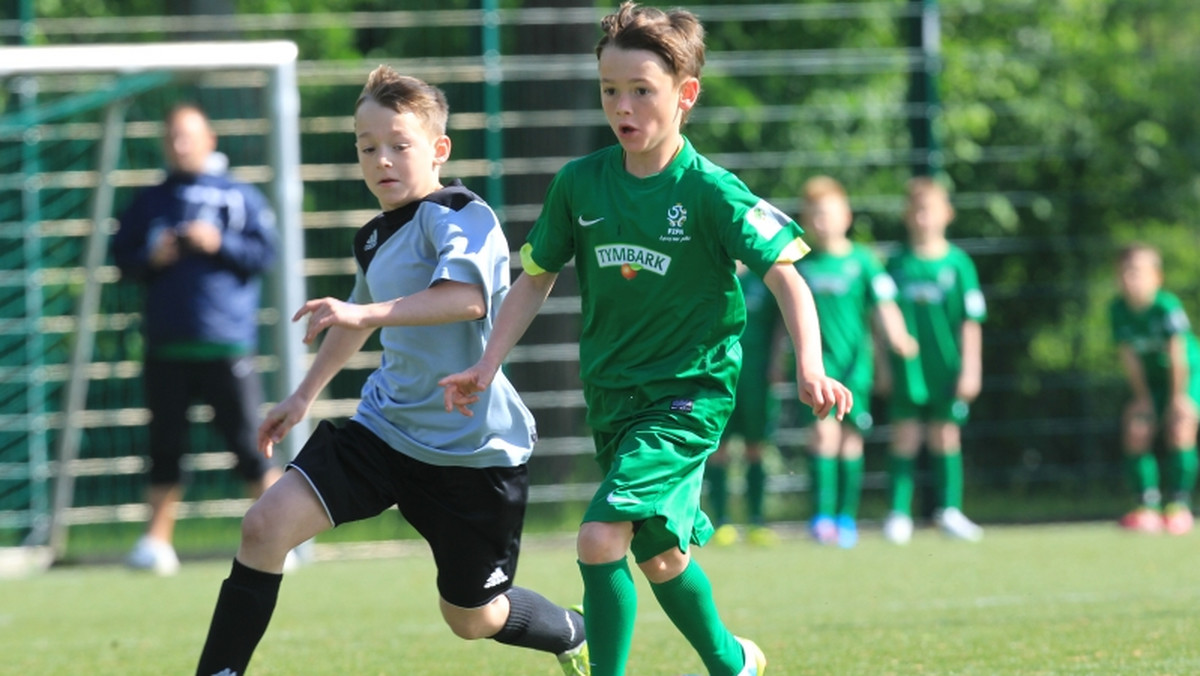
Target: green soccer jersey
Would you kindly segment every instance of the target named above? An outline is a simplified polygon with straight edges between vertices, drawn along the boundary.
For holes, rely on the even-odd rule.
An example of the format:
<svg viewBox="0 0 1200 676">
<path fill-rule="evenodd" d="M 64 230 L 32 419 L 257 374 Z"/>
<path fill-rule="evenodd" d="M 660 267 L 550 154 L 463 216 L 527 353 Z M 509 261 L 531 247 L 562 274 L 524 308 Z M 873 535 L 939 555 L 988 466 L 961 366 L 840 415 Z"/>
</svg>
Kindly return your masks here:
<svg viewBox="0 0 1200 676">
<path fill-rule="evenodd" d="M 1110 307 L 1110 316 L 1113 338 L 1117 344 L 1130 346 L 1140 359 L 1149 389 L 1160 409 L 1169 394 L 1170 382 L 1170 363 L 1169 340 L 1178 334 L 1184 338 L 1190 377 L 1188 390 L 1194 398 L 1200 382 L 1200 345 L 1192 329 L 1187 315 L 1178 298 L 1168 291 L 1160 290 L 1149 307 L 1139 311 L 1131 310 L 1121 297 L 1114 299 Z"/>
<path fill-rule="evenodd" d="M 823 251 L 814 251 L 795 265 L 812 291 L 820 321 L 825 370 L 830 376 L 840 380 L 857 393 L 869 389 L 873 375 L 873 344 L 870 328 L 870 311 L 881 302 L 894 301 L 897 295 L 896 285 L 869 247 L 855 243 L 847 254 L 836 255 Z"/>
<path fill-rule="evenodd" d="M 961 325 L 969 319 L 982 324 L 986 318 L 986 304 L 979 283 L 975 266 L 967 254 L 952 243 L 946 254 L 938 259 L 922 259 L 907 245 L 889 261 L 886 268 L 898 287 L 897 302 L 904 316 L 909 333 L 917 339 L 919 347 L 919 361 L 931 402 L 945 400 L 954 394 L 961 369 Z M 907 387 L 899 380 L 905 377 L 905 368 L 895 368 L 897 387 Z"/>
<path fill-rule="evenodd" d="M 753 194 L 738 178 L 699 155 L 685 138 L 681 151 L 661 173 L 640 179 L 623 168 L 623 149 L 613 146 L 568 163 L 552 180 L 542 211 L 521 253 L 526 272 L 559 271 L 574 257 L 582 299 L 581 378 L 588 387 L 611 389 L 641 387 L 656 391 L 704 390 L 733 393 L 741 362 L 738 339 L 746 320 L 745 304 L 735 273 L 735 260 L 740 260 L 761 277 L 777 262 L 795 262 L 809 250 L 800 238 L 802 230 L 790 217 Z"/>
</svg>

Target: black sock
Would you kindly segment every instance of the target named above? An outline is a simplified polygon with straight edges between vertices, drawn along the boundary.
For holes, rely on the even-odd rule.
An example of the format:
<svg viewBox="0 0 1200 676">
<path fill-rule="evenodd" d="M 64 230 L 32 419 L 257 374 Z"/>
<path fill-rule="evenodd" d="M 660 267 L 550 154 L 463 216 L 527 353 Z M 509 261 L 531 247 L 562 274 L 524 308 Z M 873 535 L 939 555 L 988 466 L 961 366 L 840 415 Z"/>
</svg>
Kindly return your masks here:
<svg viewBox="0 0 1200 676">
<path fill-rule="evenodd" d="M 197 670 L 197 676 L 213 676 L 220 673 L 243 674 L 259 641 L 267 629 L 277 600 L 282 575 L 263 572 L 247 567 L 235 559 L 229 576 L 222 584 Z"/>
<path fill-rule="evenodd" d="M 528 589 L 513 587 L 506 594 L 509 600 L 510 612 L 504 627 L 492 638 L 501 643 L 558 654 L 566 652 L 580 645 L 584 639 L 584 624 L 582 615 L 576 611 L 557 606 L 539 594 Z"/>
</svg>

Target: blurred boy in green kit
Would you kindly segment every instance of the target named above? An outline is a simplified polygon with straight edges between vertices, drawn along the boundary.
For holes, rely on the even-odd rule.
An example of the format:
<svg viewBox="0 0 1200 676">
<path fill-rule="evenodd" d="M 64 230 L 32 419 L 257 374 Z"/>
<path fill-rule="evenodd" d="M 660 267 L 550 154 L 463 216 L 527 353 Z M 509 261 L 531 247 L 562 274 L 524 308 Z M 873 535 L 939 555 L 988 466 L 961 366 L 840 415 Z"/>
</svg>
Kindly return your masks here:
<svg viewBox="0 0 1200 676">
<path fill-rule="evenodd" d="M 1171 534 L 1185 534 L 1192 529 L 1191 495 L 1197 480 L 1197 431 L 1200 424 L 1196 408 L 1200 395 L 1200 347 L 1179 298 L 1162 288 L 1162 259 L 1157 249 L 1141 243 L 1123 247 L 1118 260 L 1119 296 L 1113 300 L 1109 309 L 1113 335 L 1132 396 L 1122 415 L 1122 437 L 1127 471 L 1139 504 L 1119 521 L 1123 528 L 1144 532 L 1160 532 L 1165 528 Z M 1168 502 L 1163 511 L 1158 466 L 1153 450 L 1155 435 L 1161 429 L 1167 449 L 1164 481 Z"/>
<path fill-rule="evenodd" d="M 904 318 L 896 303 L 897 287 L 871 249 L 846 237 L 853 220 L 847 193 L 840 183 L 829 176 L 818 176 L 806 181 L 802 191 L 804 207 L 802 224 L 814 251 L 795 264 L 813 292 L 822 333 L 824 365 L 828 374 L 844 383 L 854 395 L 854 405 L 840 421 L 835 418 L 820 419 L 801 409 L 801 422 L 810 427 L 811 479 L 813 510 L 809 531 L 819 543 L 851 548 L 858 542 L 857 515 L 863 472 L 864 434 L 873 426 L 869 397 L 874 378 L 872 315 L 878 320 L 888 349 L 906 359 L 917 355 L 917 342 L 906 330 Z"/>
<path fill-rule="evenodd" d="M 945 232 L 955 215 L 946 189 L 930 178 L 920 176 L 909 181 L 905 222 L 909 239 L 898 254 L 889 260 L 886 268 L 899 288 L 898 303 L 910 334 L 916 336 L 920 354 L 911 360 L 893 354 L 891 360 L 893 385 L 889 405 L 892 432 L 889 465 L 892 505 L 884 524 L 884 537 L 895 544 L 907 544 L 913 533 L 912 507 L 916 456 L 924 442 L 930 452 L 937 506 L 934 521 L 947 536 L 973 542 L 982 539 L 982 529 L 962 513 L 963 469 L 961 450 L 961 427 L 968 420 L 970 403 L 980 394 L 982 375 L 982 323 L 986 318 L 986 307 L 975 266 L 967 254 L 946 239 Z"/>
</svg>

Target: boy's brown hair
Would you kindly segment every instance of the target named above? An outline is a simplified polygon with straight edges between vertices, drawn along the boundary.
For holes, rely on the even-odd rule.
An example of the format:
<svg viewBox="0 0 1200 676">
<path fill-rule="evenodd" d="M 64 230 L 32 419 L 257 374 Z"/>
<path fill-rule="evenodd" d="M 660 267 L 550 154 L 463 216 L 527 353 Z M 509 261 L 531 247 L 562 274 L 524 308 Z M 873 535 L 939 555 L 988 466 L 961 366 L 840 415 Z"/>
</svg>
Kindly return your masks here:
<svg viewBox="0 0 1200 676">
<path fill-rule="evenodd" d="M 848 195 L 842 184 L 832 177 L 822 175 L 818 175 L 807 180 L 802 187 L 801 194 L 804 201 L 810 204 L 826 197 L 837 197 L 848 203 Z"/>
<path fill-rule="evenodd" d="M 1152 245 L 1142 242 L 1132 242 L 1119 249 L 1117 263 L 1122 265 L 1127 263 L 1135 257 L 1143 254 L 1148 256 L 1156 268 L 1162 270 L 1162 258 L 1158 249 Z"/>
<path fill-rule="evenodd" d="M 699 19 L 689 11 L 682 9 L 674 9 L 666 11 L 651 7 L 642 7 L 633 2 L 622 2 L 617 10 L 603 18 L 600 24 L 604 34 L 596 45 L 595 52 L 598 59 L 606 47 L 611 45 L 625 50 L 647 50 L 660 57 L 677 80 L 690 77 L 699 78 L 705 59 L 705 31 Z"/>
<path fill-rule="evenodd" d="M 367 81 L 355 105 L 355 112 L 366 100 L 371 100 L 384 107 L 400 112 L 411 112 L 420 120 L 431 135 L 437 137 L 445 135 L 449 113 L 449 106 L 445 95 L 442 90 L 419 79 L 399 74 L 388 65 L 380 65 L 369 74 Z"/>
</svg>

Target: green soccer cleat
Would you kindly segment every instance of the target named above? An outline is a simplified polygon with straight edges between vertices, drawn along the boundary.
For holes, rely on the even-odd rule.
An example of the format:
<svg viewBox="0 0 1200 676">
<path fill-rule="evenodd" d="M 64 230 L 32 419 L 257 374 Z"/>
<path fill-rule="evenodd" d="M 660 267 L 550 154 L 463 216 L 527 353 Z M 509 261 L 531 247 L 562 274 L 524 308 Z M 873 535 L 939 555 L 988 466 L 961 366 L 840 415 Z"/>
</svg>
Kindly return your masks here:
<svg viewBox="0 0 1200 676">
<path fill-rule="evenodd" d="M 586 640 L 577 647 L 565 653 L 558 655 L 557 658 L 565 676 L 590 676 L 591 672 L 590 667 L 588 647 Z"/>
<path fill-rule="evenodd" d="M 557 655 L 558 660 L 565 676 L 591 676 L 588 646 L 586 636 L 584 641 L 574 648 L 564 653 Z M 572 605 L 569 609 L 583 615 L 583 605 Z"/>
</svg>

